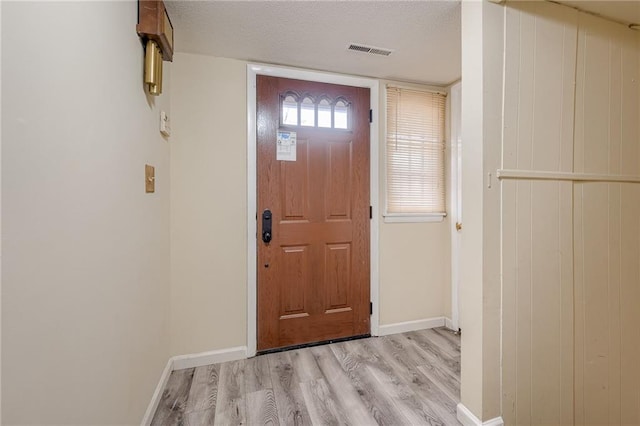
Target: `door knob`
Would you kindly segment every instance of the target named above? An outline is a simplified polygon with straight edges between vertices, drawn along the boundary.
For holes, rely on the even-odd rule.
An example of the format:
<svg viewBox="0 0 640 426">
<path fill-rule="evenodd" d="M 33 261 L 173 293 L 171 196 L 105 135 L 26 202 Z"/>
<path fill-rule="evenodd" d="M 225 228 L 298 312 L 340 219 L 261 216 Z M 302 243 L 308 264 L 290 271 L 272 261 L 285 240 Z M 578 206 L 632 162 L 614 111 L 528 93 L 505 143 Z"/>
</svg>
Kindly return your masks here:
<svg viewBox="0 0 640 426">
<path fill-rule="evenodd" d="M 462 228 L 462 224 L 460 222 L 456 222 L 455 226 L 457 231 L 460 231 Z"/>
</svg>

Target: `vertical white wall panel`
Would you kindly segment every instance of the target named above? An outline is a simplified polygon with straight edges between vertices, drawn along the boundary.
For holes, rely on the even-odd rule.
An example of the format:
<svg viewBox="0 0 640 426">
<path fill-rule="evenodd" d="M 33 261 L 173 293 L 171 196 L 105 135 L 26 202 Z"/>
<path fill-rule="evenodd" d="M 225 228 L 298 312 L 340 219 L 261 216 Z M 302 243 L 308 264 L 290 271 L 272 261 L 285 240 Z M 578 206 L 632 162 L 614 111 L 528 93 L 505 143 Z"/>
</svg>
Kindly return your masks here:
<svg viewBox="0 0 640 426">
<path fill-rule="evenodd" d="M 572 241 L 572 183 L 516 181 L 503 183 L 503 418 L 507 424 L 549 424 L 572 423 L 573 384 L 572 359 L 573 294 Z M 577 31 L 577 11 L 544 2 L 534 3 L 516 3 L 507 10 L 506 29 L 505 100 L 503 168 L 512 169 L 556 171 L 571 171 L 573 160 L 573 117 L 574 83 Z"/>
<path fill-rule="evenodd" d="M 640 403 L 639 335 L 640 319 L 637 313 L 640 302 L 640 278 L 638 274 L 640 194 L 637 184 L 576 183 L 575 218 L 576 272 L 575 290 L 576 322 L 575 361 L 575 404 L 576 422 L 587 424 L 639 424 L 638 407 Z M 575 171 L 590 173 L 639 175 L 638 158 L 638 81 L 640 77 L 637 35 L 622 26 L 585 14 L 580 14 L 577 50 Z"/>
</svg>

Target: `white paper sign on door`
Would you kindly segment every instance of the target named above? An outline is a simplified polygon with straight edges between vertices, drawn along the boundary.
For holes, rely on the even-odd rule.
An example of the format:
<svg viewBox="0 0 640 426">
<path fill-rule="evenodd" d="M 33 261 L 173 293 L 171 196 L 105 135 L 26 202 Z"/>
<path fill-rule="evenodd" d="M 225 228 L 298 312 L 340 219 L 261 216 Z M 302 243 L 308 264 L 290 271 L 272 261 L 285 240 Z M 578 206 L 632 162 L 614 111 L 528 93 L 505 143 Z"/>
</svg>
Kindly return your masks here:
<svg viewBox="0 0 640 426">
<path fill-rule="evenodd" d="M 296 132 L 282 131 L 278 131 L 277 136 L 276 159 L 284 161 L 296 161 L 296 147 L 297 137 Z"/>
</svg>

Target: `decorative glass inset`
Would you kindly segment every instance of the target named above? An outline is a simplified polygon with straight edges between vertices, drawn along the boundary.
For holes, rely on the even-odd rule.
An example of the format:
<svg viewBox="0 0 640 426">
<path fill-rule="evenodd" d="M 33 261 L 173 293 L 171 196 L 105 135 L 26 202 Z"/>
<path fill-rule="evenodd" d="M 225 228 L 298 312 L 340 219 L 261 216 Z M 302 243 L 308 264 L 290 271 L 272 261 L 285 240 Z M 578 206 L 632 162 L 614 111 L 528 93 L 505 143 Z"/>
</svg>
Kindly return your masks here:
<svg viewBox="0 0 640 426">
<path fill-rule="evenodd" d="M 325 128 L 332 128 L 332 107 L 330 101 L 326 98 L 322 98 L 318 104 L 317 108 L 318 112 L 318 127 Z"/>
<path fill-rule="evenodd" d="M 300 113 L 301 121 L 300 125 L 304 126 L 315 127 L 315 105 L 313 100 L 309 97 L 305 97 L 301 103 L 301 115 Z"/>
<path fill-rule="evenodd" d="M 282 124 L 287 125 L 298 125 L 298 104 L 296 98 L 292 95 L 287 95 L 282 102 Z"/>
<path fill-rule="evenodd" d="M 339 129 L 348 129 L 348 116 L 349 112 L 348 103 L 341 99 L 336 102 L 334 108 L 334 128 Z"/>
<path fill-rule="evenodd" d="M 333 99 L 325 95 L 316 98 L 308 94 L 304 94 L 300 95 L 292 91 L 280 95 L 281 103 L 280 107 L 281 119 L 280 124 L 286 126 L 298 126 L 346 130 L 350 129 L 351 123 L 351 104 L 345 98 L 341 97 Z"/>
</svg>

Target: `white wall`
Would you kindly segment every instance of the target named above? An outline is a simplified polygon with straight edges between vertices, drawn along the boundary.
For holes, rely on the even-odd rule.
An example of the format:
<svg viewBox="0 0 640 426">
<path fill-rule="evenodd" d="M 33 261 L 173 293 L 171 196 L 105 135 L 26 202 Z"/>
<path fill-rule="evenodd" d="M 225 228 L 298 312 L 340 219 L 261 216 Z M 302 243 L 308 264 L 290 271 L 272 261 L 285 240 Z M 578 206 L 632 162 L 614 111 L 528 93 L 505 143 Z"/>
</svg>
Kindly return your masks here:
<svg viewBox="0 0 640 426">
<path fill-rule="evenodd" d="M 446 216 L 442 222 L 412 223 L 386 223 L 380 218 L 379 233 L 380 251 L 379 255 L 380 289 L 380 325 L 386 325 L 445 316 L 450 318 L 451 261 L 450 216 Z M 444 91 L 443 88 L 432 87 L 382 80 L 379 100 L 381 125 L 379 134 L 380 154 L 379 159 L 380 185 L 379 189 L 380 211 L 384 211 L 385 189 L 384 183 L 386 134 L 386 111 L 385 104 L 386 92 L 384 88 L 386 84 L 412 88 Z M 445 174 L 449 172 L 449 165 L 445 160 Z M 447 142 L 446 149 L 447 158 L 451 146 Z"/>
<path fill-rule="evenodd" d="M 175 56 L 173 69 L 172 92 L 171 189 L 171 354 L 176 355 L 246 345 L 247 266 L 246 147 L 246 62 L 180 53 Z"/>
<path fill-rule="evenodd" d="M 246 345 L 246 252 L 246 127 L 246 62 L 188 54 L 178 54 L 173 69 L 172 93 L 173 131 L 171 146 L 172 170 L 172 212 L 171 216 L 172 254 L 172 354 L 183 354 Z M 443 303 L 450 284 L 450 240 L 448 224 L 447 220 L 441 223 L 411 224 L 383 224 L 380 228 L 380 309 L 381 325 L 443 316 L 447 311 Z M 380 119 L 384 121 L 384 111 L 380 110 Z"/>
<path fill-rule="evenodd" d="M 165 94 L 158 98 L 146 98 L 142 84 L 143 49 L 135 30 L 137 2 L 2 2 L 2 424 L 139 424 L 169 355 L 169 145 L 158 133 L 159 109 L 169 107 L 170 66 L 165 66 Z M 144 163 L 156 166 L 156 194 L 144 193 Z"/>
<path fill-rule="evenodd" d="M 460 326 L 463 330 L 461 341 L 461 402 L 481 419 L 482 407 L 482 241 L 482 199 L 484 175 L 482 164 L 482 150 L 483 146 L 482 127 L 482 4 L 478 2 L 462 2 L 462 115 L 461 134 L 463 143 L 462 160 L 462 176 L 463 230 L 461 238 L 460 260 L 461 264 L 460 287 Z"/>
<path fill-rule="evenodd" d="M 450 315 L 450 306 L 444 305 L 450 293 L 450 241 L 449 219 L 436 223 L 380 223 L 380 324 L 384 326 L 409 321 L 441 317 Z"/>
<path fill-rule="evenodd" d="M 487 2 L 475 2 L 465 1 L 462 5 L 462 118 L 461 128 L 462 146 L 462 202 L 463 224 L 460 255 L 460 325 L 462 329 L 461 348 L 461 403 L 478 418 L 484 421 L 500 416 L 500 327 L 501 303 L 500 296 L 500 212 L 499 185 L 495 178 L 495 170 L 499 167 L 502 105 L 502 55 L 503 39 L 502 6 Z"/>
</svg>

